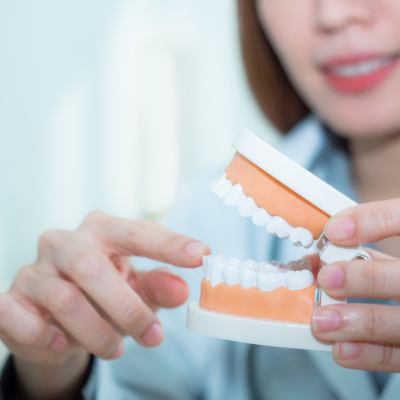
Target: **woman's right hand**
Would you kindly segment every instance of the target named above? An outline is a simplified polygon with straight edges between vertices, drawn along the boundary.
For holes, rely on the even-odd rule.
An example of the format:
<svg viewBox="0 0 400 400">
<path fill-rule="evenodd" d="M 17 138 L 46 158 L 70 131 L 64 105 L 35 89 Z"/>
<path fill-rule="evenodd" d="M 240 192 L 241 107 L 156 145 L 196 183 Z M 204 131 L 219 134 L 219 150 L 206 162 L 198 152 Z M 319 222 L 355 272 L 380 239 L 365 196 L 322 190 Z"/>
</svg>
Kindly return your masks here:
<svg viewBox="0 0 400 400">
<path fill-rule="evenodd" d="M 91 353 L 103 359 L 115 359 L 123 354 L 122 339 L 126 334 L 144 346 L 157 346 L 162 340 L 162 329 L 156 315 L 158 307 L 172 308 L 180 305 L 188 298 L 187 284 L 179 277 L 163 269 L 141 272 L 135 271 L 129 262 L 128 256 L 140 256 L 183 267 L 195 267 L 201 265 L 201 257 L 209 252 L 208 247 L 187 237 L 171 232 L 157 223 L 116 218 L 97 212 L 91 212 L 76 231 L 48 231 L 40 237 L 38 257 L 35 263 L 21 269 L 8 293 L 0 294 L 0 336 L 23 370 L 23 364 L 52 367 L 67 364 L 74 358 L 88 361 L 81 355 Z"/>
</svg>

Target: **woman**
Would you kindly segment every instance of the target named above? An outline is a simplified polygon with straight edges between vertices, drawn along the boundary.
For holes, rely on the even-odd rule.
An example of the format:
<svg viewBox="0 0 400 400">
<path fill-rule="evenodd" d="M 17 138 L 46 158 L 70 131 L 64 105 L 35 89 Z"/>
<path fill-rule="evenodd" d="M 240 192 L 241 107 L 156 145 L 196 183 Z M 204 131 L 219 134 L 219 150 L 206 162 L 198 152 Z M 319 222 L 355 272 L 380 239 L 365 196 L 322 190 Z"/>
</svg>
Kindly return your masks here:
<svg viewBox="0 0 400 400">
<path fill-rule="evenodd" d="M 13 354 L 3 374 L 3 395 L 18 390 L 21 398 L 172 399 L 289 399 L 293 398 L 346 399 L 354 398 L 395 400 L 400 392 L 400 377 L 385 372 L 400 372 L 400 314 L 397 307 L 381 304 L 349 304 L 324 307 L 314 311 L 313 328 L 316 337 L 333 343 L 333 359 L 327 354 L 252 346 L 215 340 L 192 334 L 183 329 L 184 308 L 168 312 L 163 319 L 166 336 L 162 346 L 152 350 L 144 349 L 161 343 L 163 332 L 155 313 L 158 308 L 173 308 L 183 303 L 189 296 L 183 279 L 162 269 L 143 273 L 131 271 L 127 256 L 138 255 L 185 267 L 196 267 L 209 249 L 203 244 L 147 222 L 118 219 L 97 212 L 91 214 L 75 232 L 54 231 L 44 234 L 39 243 L 39 256 L 34 264 L 22 269 L 9 292 L 1 296 L 0 335 Z M 400 200 L 372 201 L 398 197 L 397 180 L 397 160 L 400 153 L 400 115 L 398 111 L 400 80 L 400 3 L 396 0 L 239 0 L 243 52 L 251 86 L 264 112 L 286 136 L 282 151 L 343 191 L 357 196 L 363 204 L 334 217 L 326 226 L 326 233 L 333 242 L 344 245 L 372 242 L 380 252 L 373 252 L 373 261 L 366 263 L 357 261 L 325 266 L 319 273 L 319 283 L 331 296 L 390 300 L 400 298 L 400 277 L 398 236 L 400 232 Z M 205 184 L 198 182 L 199 193 L 192 193 L 184 198 L 174 224 L 177 229 L 195 234 L 209 243 L 213 249 L 240 257 L 292 259 L 300 254 L 290 245 L 259 234 L 252 225 L 225 210 L 206 194 Z M 182 272 L 197 299 L 200 271 L 186 269 Z M 120 339 L 125 335 L 132 336 L 136 342 L 127 339 L 125 350 Z"/>
</svg>

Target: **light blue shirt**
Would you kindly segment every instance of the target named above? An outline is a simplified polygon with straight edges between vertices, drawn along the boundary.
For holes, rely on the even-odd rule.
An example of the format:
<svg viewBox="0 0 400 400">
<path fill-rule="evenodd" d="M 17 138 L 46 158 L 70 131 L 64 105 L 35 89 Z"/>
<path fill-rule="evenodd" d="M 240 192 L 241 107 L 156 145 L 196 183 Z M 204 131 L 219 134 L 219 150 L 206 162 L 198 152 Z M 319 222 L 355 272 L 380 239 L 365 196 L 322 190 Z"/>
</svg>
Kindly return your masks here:
<svg viewBox="0 0 400 400">
<path fill-rule="evenodd" d="M 178 309 L 161 312 L 160 317 L 165 328 L 166 338 L 163 344 L 155 349 L 144 349 L 134 343 L 132 339 L 127 339 L 125 356 L 113 362 L 96 360 L 95 368 L 85 390 L 86 398 L 102 400 L 118 399 L 147 400 L 166 399 L 177 400 L 206 400 L 287 399 L 394 400 L 400 398 L 400 375 L 391 374 L 382 392 L 378 393 L 372 373 L 344 369 L 335 364 L 330 353 L 313 352 L 255 346 L 210 338 L 188 331 L 185 325 L 186 306 Z M 223 172 L 223 165 L 221 170 L 194 180 L 185 189 L 169 223 L 170 227 L 208 243 L 214 252 L 244 259 L 289 261 L 301 257 L 305 252 L 294 247 L 287 241 L 274 238 L 266 234 L 264 230 L 253 225 L 251 221 L 240 217 L 233 209 L 226 207 L 209 192 L 209 183 Z M 304 121 L 285 138 L 281 151 L 349 196 L 355 198 L 348 161 L 343 151 L 336 147 L 315 118 L 310 117 Z M 190 301 L 198 301 L 202 269 L 190 270 L 178 270 L 191 286 Z"/>
</svg>

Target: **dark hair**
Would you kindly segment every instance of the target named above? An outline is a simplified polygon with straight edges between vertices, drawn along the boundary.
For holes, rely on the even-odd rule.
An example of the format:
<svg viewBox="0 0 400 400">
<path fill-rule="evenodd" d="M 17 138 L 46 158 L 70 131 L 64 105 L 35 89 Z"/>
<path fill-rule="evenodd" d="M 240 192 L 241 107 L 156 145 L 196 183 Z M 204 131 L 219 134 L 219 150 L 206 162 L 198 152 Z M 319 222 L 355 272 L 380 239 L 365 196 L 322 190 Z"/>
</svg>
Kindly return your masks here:
<svg viewBox="0 0 400 400">
<path fill-rule="evenodd" d="M 238 0 L 238 5 L 240 36 L 242 53 L 248 81 L 251 89 L 260 107 L 268 118 L 281 133 L 286 133 L 308 114 L 309 110 L 291 83 L 281 65 L 259 21 L 255 4 L 255 0 Z"/>
</svg>

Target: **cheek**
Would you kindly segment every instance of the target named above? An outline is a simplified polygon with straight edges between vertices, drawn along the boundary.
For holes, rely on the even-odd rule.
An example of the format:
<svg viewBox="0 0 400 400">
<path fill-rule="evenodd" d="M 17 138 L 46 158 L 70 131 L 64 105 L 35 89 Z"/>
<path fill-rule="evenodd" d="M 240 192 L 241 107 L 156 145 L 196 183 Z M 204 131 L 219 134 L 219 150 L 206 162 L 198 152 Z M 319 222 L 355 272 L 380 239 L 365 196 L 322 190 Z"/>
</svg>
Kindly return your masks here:
<svg viewBox="0 0 400 400">
<path fill-rule="evenodd" d="M 295 88 L 300 93 L 307 103 L 311 104 L 310 100 L 318 96 L 318 82 L 316 78 L 313 62 L 313 50 L 315 47 L 314 17 L 313 0 L 305 0 L 292 2 L 294 0 L 260 0 L 258 3 L 258 12 L 261 23 L 282 65 Z"/>
<path fill-rule="evenodd" d="M 313 9 L 312 5 L 314 0 L 305 0 L 292 2 L 294 0 L 261 0 L 257 2 L 257 8 L 260 21 L 268 37 L 271 44 L 278 56 L 284 68 L 288 73 L 291 79 L 297 82 L 304 73 L 307 73 L 307 69 L 311 56 L 313 33 Z"/>
<path fill-rule="evenodd" d="M 318 34 L 315 25 L 315 4 L 314 0 L 295 1 L 291 0 L 259 0 L 257 3 L 260 20 L 282 64 L 294 86 L 311 109 L 323 120 L 335 130 L 347 136 L 373 136 L 391 133 L 400 129 L 400 63 L 392 76 L 376 88 L 368 92 L 357 95 L 339 92 L 331 87 L 314 62 L 315 52 L 320 51 L 331 41 L 332 37 Z M 376 46 L 387 47 L 390 42 L 392 47 L 396 44 L 400 52 L 400 0 L 383 0 L 379 5 L 379 15 L 371 31 L 363 31 L 363 43 L 366 37 L 372 38 Z"/>
</svg>

